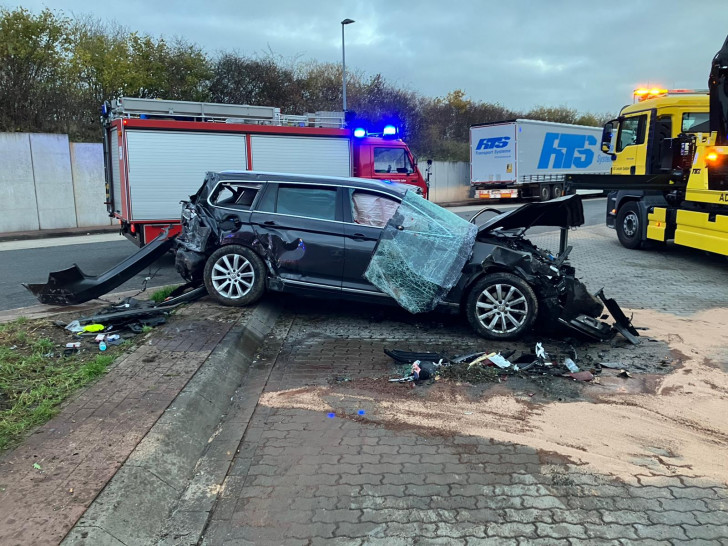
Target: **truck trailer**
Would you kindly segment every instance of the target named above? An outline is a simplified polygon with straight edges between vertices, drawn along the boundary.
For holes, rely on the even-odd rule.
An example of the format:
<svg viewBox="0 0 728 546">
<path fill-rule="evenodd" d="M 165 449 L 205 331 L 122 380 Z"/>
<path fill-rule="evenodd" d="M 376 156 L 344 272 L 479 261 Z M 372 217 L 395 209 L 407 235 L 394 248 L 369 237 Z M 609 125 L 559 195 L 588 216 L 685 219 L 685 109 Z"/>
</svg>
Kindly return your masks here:
<svg viewBox="0 0 728 546">
<path fill-rule="evenodd" d="M 564 191 L 564 178 L 567 173 L 609 174 L 612 160 L 598 148 L 603 129 L 595 127 L 521 119 L 507 121 L 475 125 L 470 127 L 470 146 L 471 186 L 476 198 L 490 199 L 509 198 L 536 198 L 542 201 L 561 196 Z"/>
<path fill-rule="evenodd" d="M 207 171 L 250 170 L 367 178 L 394 181 L 413 185 L 426 197 L 428 188 L 407 145 L 397 137 L 395 127 L 385 127 L 381 134 L 374 135 L 361 128 L 347 129 L 344 112 L 320 112 L 302 115 L 283 115 L 278 108 L 270 107 L 131 98 L 124 97 L 103 106 L 106 205 L 110 216 L 119 220 L 122 234 L 141 247 L 171 226 L 170 237 L 179 232 L 179 203 L 195 192 Z"/>
</svg>

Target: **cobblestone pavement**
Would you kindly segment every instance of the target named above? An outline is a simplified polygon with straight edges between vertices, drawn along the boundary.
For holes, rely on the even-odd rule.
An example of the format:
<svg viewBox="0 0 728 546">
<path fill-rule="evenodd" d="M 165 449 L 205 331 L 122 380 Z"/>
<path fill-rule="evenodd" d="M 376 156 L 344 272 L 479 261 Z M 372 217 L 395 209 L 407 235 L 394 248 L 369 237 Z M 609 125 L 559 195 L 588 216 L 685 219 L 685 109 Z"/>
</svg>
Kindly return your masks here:
<svg viewBox="0 0 728 546">
<path fill-rule="evenodd" d="M 562 456 L 488 438 L 436 433 L 410 426 L 378 423 L 375 416 L 368 416 L 366 403 L 341 409 L 333 418 L 321 411 L 271 407 L 258 403 L 256 392 L 270 393 L 392 375 L 392 362 L 382 353 L 383 347 L 463 353 L 484 345 L 459 317 L 436 313 L 416 318 L 398 309 L 384 310 L 353 304 L 323 304 L 308 300 L 289 299 L 282 321 L 288 321 L 277 339 L 270 339 L 235 400 L 227 426 L 248 426 L 205 531 L 204 544 L 574 544 L 728 544 L 728 487 L 723 483 L 680 475 L 656 475 L 648 468 L 627 482 L 583 469 Z M 611 230 L 596 228 L 572 233 L 573 262 L 591 289 L 603 287 L 625 307 L 642 307 L 681 313 L 700 310 L 727 303 L 726 261 L 674 250 L 635 252 L 620 248 Z M 565 434 L 589 434 L 589 430 L 570 430 L 565 422 Z M 243 424 L 234 415 L 245 412 L 253 416 Z M 426 396 L 426 389 L 416 388 L 411 396 Z"/>
<path fill-rule="evenodd" d="M 64 405 L 60 414 L 39 429 L 19 447 L 0 458 L 0 544 L 58 544 L 114 474 L 230 328 L 240 314 L 213 304 L 200 303 L 179 312 L 180 317 L 157 329 L 146 344 L 143 339 L 135 350 L 117 360 L 105 376 Z M 33 468 L 34 463 L 40 464 L 40 470 Z"/>
</svg>

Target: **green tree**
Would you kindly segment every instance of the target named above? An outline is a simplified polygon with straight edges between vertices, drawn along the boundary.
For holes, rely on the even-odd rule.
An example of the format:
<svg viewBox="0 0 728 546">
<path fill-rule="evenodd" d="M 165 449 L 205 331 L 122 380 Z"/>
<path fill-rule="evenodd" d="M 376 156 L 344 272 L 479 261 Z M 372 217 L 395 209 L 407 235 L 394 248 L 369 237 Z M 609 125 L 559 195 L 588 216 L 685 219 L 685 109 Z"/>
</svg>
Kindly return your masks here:
<svg viewBox="0 0 728 546">
<path fill-rule="evenodd" d="M 72 52 L 73 45 L 70 36 L 71 21 L 46 9 L 35 15 L 23 8 L 12 10 L 0 9 L 0 131 L 41 131 L 62 132 L 67 129 L 67 117 L 62 107 L 69 94 L 70 73 L 68 60 Z"/>
</svg>

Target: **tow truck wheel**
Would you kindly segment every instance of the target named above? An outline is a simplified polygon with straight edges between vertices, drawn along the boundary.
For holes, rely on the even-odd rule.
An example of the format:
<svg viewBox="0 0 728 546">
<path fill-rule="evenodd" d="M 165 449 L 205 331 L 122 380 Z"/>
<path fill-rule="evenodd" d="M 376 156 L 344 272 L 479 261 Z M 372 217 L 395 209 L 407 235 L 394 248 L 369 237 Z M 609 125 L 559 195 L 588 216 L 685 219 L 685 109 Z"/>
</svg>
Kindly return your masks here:
<svg viewBox="0 0 728 546">
<path fill-rule="evenodd" d="M 509 273 L 492 273 L 479 280 L 470 292 L 466 300 L 465 313 L 471 325 L 477 333 L 488 339 L 497 340 L 509 340 L 516 339 L 531 328 L 538 311 L 538 305 L 536 296 L 532 288 L 524 280 L 517 276 Z"/>
<path fill-rule="evenodd" d="M 224 305 L 233 306 L 245 306 L 254 303 L 263 295 L 265 288 L 265 267 L 261 259 L 251 250 L 245 247 L 237 245 L 227 245 L 218 249 L 208 258 L 204 271 L 204 282 L 209 295 Z"/>
<path fill-rule="evenodd" d="M 551 190 L 549 185 L 545 184 L 539 187 L 539 200 L 543 202 L 543 201 L 547 201 L 550 199 L 551 195 Z"/>
<path fill-rule="evenodd" d="M 639 249 L 642 245 L 642 231 L 640 222 L 639 209 L 635 202 L 631 201 L 624 204 L 619 210 L 617 215 L 615 227 L 617 232 L 618 239 L 623 246 L 630 249 Z"/>
</svg>

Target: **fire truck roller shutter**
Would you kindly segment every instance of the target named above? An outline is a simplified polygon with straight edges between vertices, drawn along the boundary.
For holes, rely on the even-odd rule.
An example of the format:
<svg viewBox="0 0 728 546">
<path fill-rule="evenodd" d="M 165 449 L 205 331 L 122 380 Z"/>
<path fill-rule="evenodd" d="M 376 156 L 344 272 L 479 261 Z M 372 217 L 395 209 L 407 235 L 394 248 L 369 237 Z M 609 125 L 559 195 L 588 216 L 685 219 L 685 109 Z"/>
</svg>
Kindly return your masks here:
<svg viewBox="0 0 728 546">
<path fill-rule="evenodd" d="M 207 171 L 238 170 L 247 170 L 246 140 L 244 134 L 196 133 L 190 132 L 142 130 L 127 130 L 127 139 L 129 182 L 133 220 L 146 220 L 178 219 L 180 214 L 180 202 L 196 192 Z"/>
<path fill-rule="evenodd" d="M 312 137 L 305 137 L 282 135 L 253 135 L 251 141 L 253 169 L 257 171 L 266 171 L 329 176 L 351 176 L 351 161 L 350 142 L 348 138 Z"/>
</svg>

